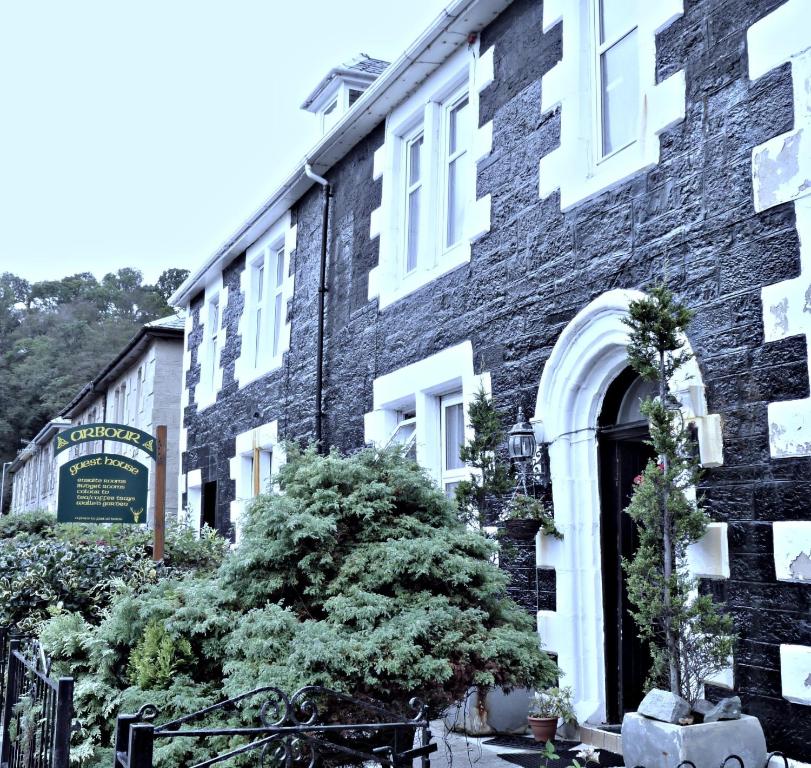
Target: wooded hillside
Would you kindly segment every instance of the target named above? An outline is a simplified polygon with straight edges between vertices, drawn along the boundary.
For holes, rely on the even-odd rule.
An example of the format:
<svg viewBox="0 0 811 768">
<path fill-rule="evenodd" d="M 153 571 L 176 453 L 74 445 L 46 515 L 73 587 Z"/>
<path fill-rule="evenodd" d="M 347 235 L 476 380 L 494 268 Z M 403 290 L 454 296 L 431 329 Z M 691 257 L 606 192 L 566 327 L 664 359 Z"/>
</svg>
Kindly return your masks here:
<svg viewBox="0 0 811 768">
<path fill-rule="evenodd" d="M 126 268 L 105 275 L 101 281 L 89 273 L 81 273 L 59 279 L 31 283 L 9 272 L 0 275 L 0 459 L 5 462 L 13 459 L 19 449 L 50 419 L 56 416 L 74 395 L 120 352 L 123 346 L 144 323 L 172 313 L 166 300 L 188 274 L 187 270 L 171 269 L 164 271 L 154 285 L 144 284 L 141 271 Z"/>
</svg>

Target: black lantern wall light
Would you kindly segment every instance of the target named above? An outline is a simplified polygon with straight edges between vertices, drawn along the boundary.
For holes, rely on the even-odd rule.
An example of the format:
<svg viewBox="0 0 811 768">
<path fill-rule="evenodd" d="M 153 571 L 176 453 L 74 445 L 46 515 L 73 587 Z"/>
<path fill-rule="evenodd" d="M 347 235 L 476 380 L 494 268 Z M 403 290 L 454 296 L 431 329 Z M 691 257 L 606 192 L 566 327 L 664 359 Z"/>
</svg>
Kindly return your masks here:
<svg viewBox="0 0 811 768">
<path fill-rule="evenodd" d="M 550 483 L 548 444 L 544 443 L 537 444 L 532 424 L 526 420 L 523 407 L 519 405 L 517 421 L 510 430 L 508 438 L 508 451 L 510 459 L 515 463 L 518 473 L 515 493 L 522 493 L 526 495 L 533 495 L 530 491 L 536 486 L 546 489 Z"/>
</svg>

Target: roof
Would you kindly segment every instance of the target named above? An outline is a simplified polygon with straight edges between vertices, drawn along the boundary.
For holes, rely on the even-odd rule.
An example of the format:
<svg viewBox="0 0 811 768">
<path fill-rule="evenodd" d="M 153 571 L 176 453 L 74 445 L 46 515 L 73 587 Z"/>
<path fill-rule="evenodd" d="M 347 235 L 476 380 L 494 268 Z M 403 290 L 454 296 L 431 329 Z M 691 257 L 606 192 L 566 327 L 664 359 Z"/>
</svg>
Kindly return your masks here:
<svg viewBox="0 0 811 768">
<path fill-rule="evenodd" d="M 46 424 L 24 449 L 20 451 L 11 463 L 9 467 L 9 472 L 14 473 L 24 465 L 28 460 L 34 456 L 38 448 L 48 442 L 55 434 L 63 429 L 71 426 L 71 421 L 63 419 L 53 419 Z"/>
<path fill-rule="evenodd" d="M 342 77 L 357 81 L 359 87 L 365 88 L 372 82 L 389 66 L 389 62 L 372 58 L 365 54 L 360 54 L 358 57 L 337 67 L 332 68 L 303 102 L 301 108 L 307 110 L 315 111 L 314 103 L 319 101 L 319 97 L 337 77 Z"/>
<path fill-rule="evenodd" d="M 122 350 L 100 373 L 84 386 L 58 415 L 71 418 L 91 400 L 105 391 L 105 386 L 133 364 L 136 359 L 142 354 L 153 339 L 160 338 L 177 339 L 182 341 L 184 335 L 185 315 L 178 313 L 146 323 L 125 346 Z"/>
<path fill-rule="evenodd" d="M 478 33 L 511 4 L 512 0 L 453 0 L 407 50 L 384 70 L 343 116 L 318 142 L 260 208 L 251 215 L 219 248 L 191 273 L 168 301 L 174 306 L 184 306 L 204 285 L 210 271 L 219 270 L 248 247 L 309 190 L 315 182 L 304 171 L 308 164 L 316 174 L 323 175 L 384 120 L 389 112 L 398 105 L 474 33 Z"/>
</svg>

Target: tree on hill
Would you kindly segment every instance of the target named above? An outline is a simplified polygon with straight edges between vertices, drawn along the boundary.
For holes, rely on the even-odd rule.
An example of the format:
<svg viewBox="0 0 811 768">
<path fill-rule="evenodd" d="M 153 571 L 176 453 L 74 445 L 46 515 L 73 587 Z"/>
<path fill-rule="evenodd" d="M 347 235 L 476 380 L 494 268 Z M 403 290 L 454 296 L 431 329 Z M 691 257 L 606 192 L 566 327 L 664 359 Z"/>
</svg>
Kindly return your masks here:
<svg viewBox="0 0 811 768">
<path fill-rule="evenodd" d="M 139 270 L 127 268 L 105 275 L 100 282 L 90 273 L 79 273 L 56 280 L 40 281 L 32 284 L 9 272 L 0 275 L 0 460 L 11 461 L 21 446 L 20 441 L 32 438 L 47 421 L 57 415 L 78 390 L 106 365 L 143 324 L 173 312 L 165 300 L 187 274 L 186 270 L 171 269 L 164 271 L 155 285 L 145 284 Z"/>
</svg>

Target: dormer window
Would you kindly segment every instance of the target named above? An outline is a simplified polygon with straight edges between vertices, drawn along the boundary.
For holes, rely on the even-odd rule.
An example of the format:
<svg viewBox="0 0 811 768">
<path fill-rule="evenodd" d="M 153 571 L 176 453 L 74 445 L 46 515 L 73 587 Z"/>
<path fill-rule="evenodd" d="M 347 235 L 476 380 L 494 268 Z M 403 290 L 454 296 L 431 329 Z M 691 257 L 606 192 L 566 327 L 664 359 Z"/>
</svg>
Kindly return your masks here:
<svg viewBox="0 0 811 768">
<path fill-rule="evenodd" d="M 318 85 L 302 105 L 302 109 L 315 113 L 319 116 L 322 134 L 328 133 L 332 128 L 349 110 L 369 86 L 385 69 L 388 63 L 363 54 L 355 59 L 331 70 Z"/>
</svg>

